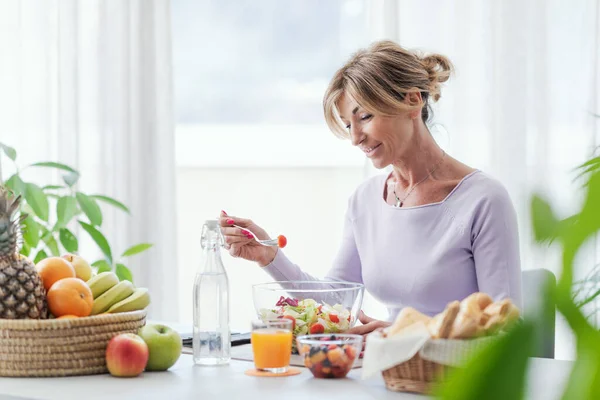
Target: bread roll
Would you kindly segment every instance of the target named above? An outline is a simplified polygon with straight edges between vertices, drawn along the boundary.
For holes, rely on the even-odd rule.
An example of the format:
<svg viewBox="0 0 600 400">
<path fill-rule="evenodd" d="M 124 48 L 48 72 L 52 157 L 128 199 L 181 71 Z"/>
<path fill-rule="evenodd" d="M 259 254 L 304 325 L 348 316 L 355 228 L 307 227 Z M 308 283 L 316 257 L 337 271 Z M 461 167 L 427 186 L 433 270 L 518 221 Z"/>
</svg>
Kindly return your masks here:
<svg viewBox="0 0 600 400">
<path fill-rule="evenodd" d="M 490 317 L 497 315 L 504 316 L 506 315 L 509 309 L 510 300 L 508 299 L 504 299 L 504 300 L 497 302 L 491 304 L 484 309 L 484 313 L 488 315 Z"/>
<path fill-rule="evenodd" d="M 467 339 L 483 335 L 483 325 L 480 323 L 482 312 L 475 312 L 471 310 L 462 302 L 459 311 L 453 323 L 449 338 L 456 339 Z"/>
<path fill-rule="evenodd" d="M 461 301 L 459 311 L 457 316 L 453 323 L 449 338 L 464 339 L 481 336 L 485 333 L 483 328 L 489 318 L 483 311 L 486 308 L 493 302 L 490 296 L 484 293 L 477 292 L 470 295 Z"/>
<path fill-rule="evenodd" d="M 432 318 L 428 324 L 428 329 L 432 338 L 448 338 L 452 328 L 455 319 L 459 311 L 460 307 L 460 303 L 457 301 L 453 301 L 447 305 L 446 309 L 441 313 Z"/>
<path fill-rule="evenodd" d="M 514 305 L 510 299 L 505 299 L 498 302 L 496 302 L 488 306 L 484 311 L 485 314 L 489 316 L 489 320 L 484 324 L 484 329 L 487 334 L 493 334 L 506 327 L 519 318 L 520 314 L 519 309 Z"/>
<path fill-rule="evenodd" d="M 490 306 L 493 302 L 492 298 L 488 295 L 484 293 L 477 292 L 472 294 L 466 298 L 461 302 L 461 311 L 469 314 L 473 317 L 477 317 L 478 323 L 482 323 L 482 320 L 486 320 L 489 318 L 483 314 L 485 309 Z"/>
<path fill-rule="evenodd" d="M 393 324 L 386 330 L 386 335 L 389 336 L 398 334 L 403 331 L 407 331 L 405 329 L 417 322 L 422 322 L 427 325 L 432 318 L 422 313 L 411 307 L 406 307 L 401 310 Z"/>
</svg>

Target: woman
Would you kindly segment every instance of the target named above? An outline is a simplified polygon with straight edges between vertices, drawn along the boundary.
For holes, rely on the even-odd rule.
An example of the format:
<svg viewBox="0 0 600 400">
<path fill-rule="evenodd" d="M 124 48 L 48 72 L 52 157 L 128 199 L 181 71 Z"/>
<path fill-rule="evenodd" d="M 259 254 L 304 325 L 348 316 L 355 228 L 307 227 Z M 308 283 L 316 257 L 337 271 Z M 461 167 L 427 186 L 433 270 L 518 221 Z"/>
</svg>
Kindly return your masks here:
<svg viewBox="0 0 600 400">
<path fill-rule="evenodd" d="M 438 146 L 427 127 L 431 113 L 430 102 L 439 100 L 441 83 L 448 81 L 453 66 L 446 57 L 437 54 L 422 56 L 404 49 L 393 42 L 383 41 L 357 53 L 335 74 L 324 96 L 324 110 L 326 121 L 335 134 L 347 138 L 364 153 L 378 170 L 393 165 L 393 172 L 373 177 L 360 185 L 349 200 L 341 246 L 326 279 L 361 282 L 374 297 L 388 306 L 391 321 L 404 306 L 410 306 L 428 315 L 434 315 L 442 311 L 449 302 L 462 299 L 477 291 L 485 292 L 496 300 L 508 297 L 521 308 L 521 276 L 516 215 L 507 191 L 499 182 L 451 157 Z M 220 220 L 226 245 L 231 255 L 256 262 L 276 280 L 315 280 L 288 259 L 281 250 L 257 245 L 245 231 L 230 225 L 236 224 L 254 232 L 260 239 L 268 239 L 268 234 L 251 220 L 229 216 L 222 212 Z M 360 319 L 363 324 L 352 329 L 354 333 L 366 334 L 377 328 L 389 325 L 389 321 L 377 321 L 361 313 Z"/>
</svg>

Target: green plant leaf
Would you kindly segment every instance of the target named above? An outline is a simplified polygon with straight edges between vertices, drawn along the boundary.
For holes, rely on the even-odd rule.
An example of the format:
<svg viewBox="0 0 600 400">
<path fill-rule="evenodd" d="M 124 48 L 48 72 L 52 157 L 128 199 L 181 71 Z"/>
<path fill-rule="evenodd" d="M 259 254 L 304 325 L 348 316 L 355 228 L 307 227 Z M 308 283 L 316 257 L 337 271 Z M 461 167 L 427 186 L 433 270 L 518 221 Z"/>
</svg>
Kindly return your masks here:
<svg viewBox="0 0 600 400">
<path fill-rule="evenodd" d="M 81 209 L 89 219 L 92 225 L 97 226 L 101 226 L 102 222 L 102 214 L 101 210 L 96 201 L 85 194 L 80 192 L 76 192 L 76 197 Z"/>
<path fill-rule="evenodd" d="M 100 259 L 102 260 L 98 260 L 91 264 L 92 266 L 97 268 L 97 273 L 112 271 L 112 267 L 106 260 Z"/>
<path fill-rule="evenodd" d="M 21 202 L 21 212 L 25 213 L 29 215 L 35 215 L 35 213 L 31 207 L 25 202 Z"/>
<path fill-rule="evenodd" d="M 118 208 L 122 210 L 127 213 L 131 213 L 130 212 L 129 208 L 122 203 L 115 199 L 107 196 L 101 195 L 90 195 L 91 198 L 102 201 Z"/>
<path fill-rule="evenodd" d="M 22 180 L 18 174 L 14 174 L 4 183 L 6 187 L 10 189 L 15 195 L 21 195 L 25 193 L 26 188 L 25 184 Z"/>
<path fill-rule="evenodd" d="M 63 189 L 66 187 L 59 185 L 47 185 L 42 187 L 42 190 L 54 190 Z"/>
<path fill-rule="evenodd" d="M 16 150 L 13 148 L 9 146 L 2 143 L 0 143 L 0 147 L 1 147 L 3 151 L 6 155 L 8 157 L 13 161 L 15 161 L 17 156 Z"/>
<path fill-rule="evenodd" d="M 48 257 L 47 253 L 42 249 L 43 250 L 38 251 L 34 259 L 34 264 L 36 264 L 40 261 Z"/>
<path fill-rule="evenodd" d="M 575 399 L 590 400 L 594 400 L 598 399 L 598 393 L 600 393 L 600 334 L 596 331 L 592 330 L 585 334 L 577 334 L 577 340 L 578 354 L 565 390 L 561 399 L 568 400 Z"/>
<path fill-rule="evenodd" d="M 60 226 L 66 226 L 70 221 L 77 213 L 77 201 L 74 197 L 68 196 L 63 196 L 58 199 L 57 204 L 57 224 Z"/>
<path fill-rule="evenodd" d="M 92 238 L 99 247 L 105 256 L 109 264 L 112 264 L 112 254 L 110 246 L 108 242 L 102 233 L 93 226 L 83 221 L 79 220 L 79 223 L 83 228 Z"/>
<path fill-rule="evenodd" d="M 154 244 L 146 243 L 142 243 L 135 245 L 126 250 L 121 256 L 122 257 L 126 257 L 141 253 L 142 252 L 152 247 L 153 245 Z"/>
<path fill-rule="evenodd" d="M 475 400 L 484 399 L 488 400 L 523 399 L 524 395 L 527 363 L 534 344 L 534 326 L 526 320 L 512 329 L 494 342 L 474 354 L 466 363 L 464 368 L 457 369 L 450 374 L 449 378 L 439 389 L 438 394 L 442 399 Z"/>
<path fill-rule="evenodd" d="M 600 170 L 593 172 L 588 182 L 586 197 L 581 212 L 582 219 L 591 219 L 588 221 L 584 221 L 588 224 L 589 229 L 595 232 L 600 228 L 600 212 L 598 212 L 598 204 L 600 204 Z"/>
<path fill-rule="evenodd" d="M 536 241 L 541 243 L 554 240 L 558 234 L 559 228 L 559 221 L 555 216 L 549 204 L 543 199 L 540 196 L 534 195 L 531 202 L 531 211 L 534 235 Z"/>
<path fill-rule="evenodd" d="M 23 245 L 20 251 L 20 255 L 21 254 L 25 256 L 28 257 L 31 251 L 31 247 L 26 243 L 28 242 L 23 242 Z"/>
<path fill-rule="evenodd" d="M 61 244 L 62 244 L 66 251 L 70 253 L 74 253 L 78 251 L 78 240 L 72 232 L 66 228 L 61 228 L 59 232 L 59 236 Z"/>
<path fill-rule="evenodd" d="M 133 277 L 131 272 L 125 265 L 118 263 L 116 265 L 116 274 L 119 278 L 119 280 L 124 281 L 122 280 L 127 280 L 133 283 Z"/>
<path fill-rule="evenodd" d="M 38 223 L 34 219 L 30 214 L 23 221 L 23 238 L 26 244 L 31 248 L 36 248 L 40 240 L 40 227 Z"/>
<path fill-rule="evenodd" d="M 49 230 L 42 226 L 41 228 L 42 234 L 41 239 L 46 245 L 50 251 L 53 256 L 60 256 L 60 250 L 58 246 L 58 244 L 54 236 L 54 232 Z"/>
<path fill-rule="evenodd" d="M 37 217 L 46 222 L 48 221 L 49 213 L 49 207 L 48 200 L 46 196 L 39 186 L 32 183 L 26 183 L 25 198 L 28 204 L 30 205 Z"/>
<path fill-rule="evenodd" d="M 62 176 L 63 180 L 67 186 L 72 187 L 78 182 L 79 178 L 79 173 L 73 172 Z"/>
<path fill-rule="evenodd" d="M 78 175 L 78 171 L 67 165 L 61 163 L 53 162 L 38 162 L 27 166 L 30 167 L 47 167 L 59 169 L 73 173 L 77 173 Z"/>
</svg>

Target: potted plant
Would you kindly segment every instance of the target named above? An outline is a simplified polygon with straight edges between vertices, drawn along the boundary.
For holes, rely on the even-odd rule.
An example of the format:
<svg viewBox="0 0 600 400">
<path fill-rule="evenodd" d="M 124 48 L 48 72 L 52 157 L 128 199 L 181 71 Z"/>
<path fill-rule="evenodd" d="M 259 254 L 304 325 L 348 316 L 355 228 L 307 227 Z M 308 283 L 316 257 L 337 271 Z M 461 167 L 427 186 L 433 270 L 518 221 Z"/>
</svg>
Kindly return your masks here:
<svg viewBox="0 0 600 400">
<path fill-rule="evenodd" d="M 0 159 L 2 153 L 11 161 L 14 171 L 3 184 L 16 195 L 22 196 L 20 212 L 27 215 L 23 222 L 24 227 L 21 253 L 33 259 L 35 263 L 49 256 L 59 256 L 65 253 L 77 253 L 79 249 L 78 232 L 84 231 L 91 237 L 104 256 L 93 262 L 92 266 L 96 268 L 97 272 L 114 271 L 120 280 L 133 281 L 132 273 L 126 265 L 125 260 L 152 247 L 151 243 L 141 243 L 133 245 L 121 253 L 120 257 L 116 257 L 108 240 L 102 232 L 103 215 L 99 202 L 114 207 L 129 215 L 130 210 L 124 203 L 106 195 L 84 193 L 78 189 L 80 174 L 77 170 L 65 164 L 49 161 L 44 161 L 22 166 L 17 163 L 17 153 L 15 149 L 0 142 Z M 61 184 L 41 184 L 22 180 L 22 172 L 30 168 L 51 168 L 63 172 Z M 2 175 L 0 170 L 0 184 Z"/>
</svg>

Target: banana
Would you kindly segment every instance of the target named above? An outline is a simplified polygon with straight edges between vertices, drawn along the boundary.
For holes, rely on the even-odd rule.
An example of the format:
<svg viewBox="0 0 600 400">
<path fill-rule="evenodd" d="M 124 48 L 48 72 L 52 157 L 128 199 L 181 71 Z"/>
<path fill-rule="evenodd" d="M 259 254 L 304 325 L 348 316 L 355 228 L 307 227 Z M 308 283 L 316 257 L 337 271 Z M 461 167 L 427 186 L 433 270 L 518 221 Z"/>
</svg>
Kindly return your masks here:
<svg viewBox="0 0 600 400">
<path fill-rule="evenodd" d="M 88 287 L 91 289 L 94 299 L 98 298 L 101 295 L 119 283 L 119 279 L 115 273 L 109 271 L 103 272 L 89 279 L 87 282 Z"/>
<path fill-rule="evenodd" d="M 120 282 L 94 300 L 91 314 L 96 315 L 107 311 L 110 307 L 124 299 L 130 296 L 134 293 L 134 288 L 132 283 L 126 280 Z"/>
<path fill-rule="evenodd" d="M 115 304 L 108 309 L 107 313 L 116 313 L 132 311 L 141 310 L 145 309 L 150 303 L 150 297 L 149 292 L 147 288 L 137 288 L 133 294 L 125 299 Z"/>
</svg>

